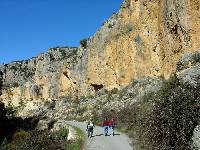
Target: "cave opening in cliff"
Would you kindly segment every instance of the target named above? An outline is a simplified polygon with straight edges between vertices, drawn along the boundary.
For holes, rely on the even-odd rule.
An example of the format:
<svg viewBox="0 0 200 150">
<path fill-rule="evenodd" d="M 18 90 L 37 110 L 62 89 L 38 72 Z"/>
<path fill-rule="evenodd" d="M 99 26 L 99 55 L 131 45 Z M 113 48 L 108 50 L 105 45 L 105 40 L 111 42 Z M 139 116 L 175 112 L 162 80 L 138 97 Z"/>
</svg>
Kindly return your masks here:
<svg viewBox="0 0 200 150">
<path fill-rule="evenodd" d="M 103 86 L 101 83 L 100 85 L 96 84 L 91 84 L 90 86 L 94 88 L 95 92 L 96 92 L 104 87 Z"/>
<path fill-rule="evenodd" d="M 67 71 L 64 71 L 63 74 L 65 76 L 69 79 L 69 76 Z"/>
</svg>

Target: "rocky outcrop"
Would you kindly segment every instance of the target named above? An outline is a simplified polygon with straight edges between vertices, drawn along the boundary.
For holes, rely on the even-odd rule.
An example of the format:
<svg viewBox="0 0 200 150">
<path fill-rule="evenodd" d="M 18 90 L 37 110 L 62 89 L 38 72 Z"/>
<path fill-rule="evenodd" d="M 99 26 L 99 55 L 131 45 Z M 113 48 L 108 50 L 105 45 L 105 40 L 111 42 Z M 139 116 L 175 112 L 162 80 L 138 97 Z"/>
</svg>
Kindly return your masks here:
<svg viewBox="0 0 200 150">
<path fill-rule="evenodd" d="M 200 51 L 198 51 L 194 53 L 188 53 L 184 55 L 180 61 L 178 61 L 177 66 L 177 74 L 179 78 L 183 83 L 183 84 L 188 85 L 191 87 L 195 88 L 199 88 L 200 86 L 200 55 Z"/>
<path fill-rule="evenodd" d="M 193 138 L 192 136 L 193 144 L 193 149 L 196 150 L 200 149 L 200 126 L 198 125 L 195 129 L 193 133 Z"/>
<path fill-rule="evenodd" d="M 77 61 L 80 56 L 81 48 L 52 48 L 46 53 L 41 54 L 38 56 L 29 60 L 13 62 L 9 64 L 4 65 L 0 67 L 1 72 L 3 72 L 2 94 L 1 98 L 7 106 L 10 101 L 14 106 L 18 106 L 29 101 L 40 101 L 57 98 L 69 94 L 73 89 L 73 81 L 71 80 L 69 68 L 72 68 Z"/>
</svg>

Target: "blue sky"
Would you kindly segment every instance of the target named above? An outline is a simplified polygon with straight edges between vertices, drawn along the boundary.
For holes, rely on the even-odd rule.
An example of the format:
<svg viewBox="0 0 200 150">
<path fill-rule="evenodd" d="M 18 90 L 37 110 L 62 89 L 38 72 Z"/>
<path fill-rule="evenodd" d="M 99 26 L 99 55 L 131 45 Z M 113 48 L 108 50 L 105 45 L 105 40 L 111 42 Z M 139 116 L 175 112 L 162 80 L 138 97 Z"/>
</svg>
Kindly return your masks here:
<svg viewBox="0 0 200 150">
<path fill-rule="evenodd" d="M 0 64 L 7 63 L 11 61 L 20 60 L 30 58 L 39 54 L 39 53 L 47 51 L 47 49 L 51 47 L 62 46 L 78 46 L 81 39 L 86 38 L 94 34 L 106 19 L 108 19 L 113 13 L 118 11 L 121 4 L 123 0 L 0 0 Z"/>
</svg>

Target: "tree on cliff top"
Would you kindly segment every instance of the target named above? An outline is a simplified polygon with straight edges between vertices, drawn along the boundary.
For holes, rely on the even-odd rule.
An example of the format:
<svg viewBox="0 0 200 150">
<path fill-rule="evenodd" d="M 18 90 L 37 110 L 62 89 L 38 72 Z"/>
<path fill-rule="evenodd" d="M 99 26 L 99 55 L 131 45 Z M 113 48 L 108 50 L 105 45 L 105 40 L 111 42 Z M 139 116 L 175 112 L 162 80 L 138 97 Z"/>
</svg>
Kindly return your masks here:
<svg viewBox="0 0 200 150">
<path fill-rule="evenodd" d="M 84 38 L 86 39 L 82 39 L 80 42 L 81 47 L 85 48 L 86 49 L 88 45 L 87 44 L 88 39 Z"/>
</svg>

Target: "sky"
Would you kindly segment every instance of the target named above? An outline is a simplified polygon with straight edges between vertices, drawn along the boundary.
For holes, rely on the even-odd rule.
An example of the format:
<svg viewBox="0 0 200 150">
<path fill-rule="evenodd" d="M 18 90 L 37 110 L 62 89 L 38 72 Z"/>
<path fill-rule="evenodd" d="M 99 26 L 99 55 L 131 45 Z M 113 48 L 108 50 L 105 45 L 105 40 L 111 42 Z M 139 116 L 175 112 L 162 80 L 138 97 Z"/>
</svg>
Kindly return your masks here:
<svg viewBox="0 0 200 150">
<path fill-rule="evenodd" d="M 79 41 L 82 39 L 87 38 L 94 34 L 101 26 L 103 22 L 107 20 L 113 13 L 118 11 L 123 0 L 0 0 L 0 64 L 4 64 L 13 61 L 27 59 L 38 55 L 39 53 L 47 51 L 50 48 L 60 46 L 79 46 Z"/>
</svg>

